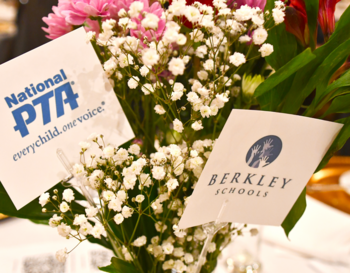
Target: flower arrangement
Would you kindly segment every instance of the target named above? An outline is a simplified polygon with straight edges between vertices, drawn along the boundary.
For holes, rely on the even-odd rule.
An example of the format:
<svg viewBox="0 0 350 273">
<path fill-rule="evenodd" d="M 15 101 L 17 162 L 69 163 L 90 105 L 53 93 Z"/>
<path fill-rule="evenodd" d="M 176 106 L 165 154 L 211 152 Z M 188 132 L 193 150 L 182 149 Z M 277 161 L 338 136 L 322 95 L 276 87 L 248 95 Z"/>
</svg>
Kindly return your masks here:
<svg viewBox="0 0 350 273">
<path fill-rule="evenodd" d="M 349 91 L 350 82 L 347 58 L 350 54 L 349 8 L 334 27 L 334 8 L 337 1 L 293 0 L 284 2 L 269 0 L 209 0 L 195 1 L 175 0 L 170 2 L 145 0 L 60 0 L 53 12 L 43 19 L 49 25 L 44 30 L 52 40 L 82 25 L 87 30 L 87 42 L 91 42 L 136 135 L 136 140 L 117 148 L 101 135 L 93 134 L 80 144 L 81 162 L 73 166 L 73 173 L 84 189 L 82 194 L 70 185 L 59 184 L 39 198 L 42 209 L 33 201 L 21 211 L 0 209 L 9 215 L 27 218 L 40 223 L 46 221 L 64 237 L 77 239 L 80 243 L 86 240 L 100 244 L 113 250 L 116 256 L 110 266 L 100 269 L 107 272 L 158 272 L 174 270 L 178 272 L 196 272 L 198 264 L 203 265 L 202 272 L 213 272 L 220 252 L 234 237 L 250 232 L 243 226 L 227 225 L 216 234 L 209 247 L 209 253 L 204 261 L 197 261 L 206 236 L 202 226 L 179 231 L 177 224 L 232 108 L 255 109 L 304 115 L 309 117 L 326 118 L 335 113 L 348 113 Z M 282 225 L 287 235 L 302 215 L 306 206 L 304 190 Z M 350 135 L 350 118 L 336 120 L 345 125 L 318 168 L 322 168 L 333 154 L 341 148 Z M 316 48 L 317 22 L 322 26 L 326 43 Z M 66 261 L 67 249 L 57 252 L 58 261 Z M 96 143 L 97 154 L 91 152 L 91 143 Z M 89 201 L 89 205 L 82 206 L 81 200 Z"/>
<path fill-rule="evenodd" d="M 91 150 L 89 142 L 80 142 L 81 149 L 82 163 L 73 165 L 73 175 L 92 190 L 92 195 L 98 199 L 99 206 L 92 202 L 85 209 L 84 214 L 79 214 L 71 205 L 76 196 L 72 188 L 68 188 L 63 191 L 53 190 L 53 196 L 46 192 L 39 198 L 39 202 L 44 208 L 44 212 L 49 212 L 47 208 L 50 204 L 50 212 L 56 213 L 49 221 L 50 226 L 57 229 L 59 235 L 68 238 L 76 238 L 80 243 L 89 239 L 100 240 L 104 237 L 108 237 L 111 249 L 115 251 L 117 257 L 113 259 L 114 263 L 132 262 L 123 265 L 131 272 L 157 272 L 163 270 L 174 269 L 178 272 L 195 272 L 199 253 L 207 236 L 201 227 L 179 230 L 177 224 L 189 199 L 188 192 L 192 191 L 193 183 L 197 178 L 193 170 L 204 163 L 214 144 L 212 140 L 196 141 L 190 149 L 185 145 L 170 144 L 166 147 L 162 147 L 149 158 L 140 154 L 140 145 L 132 144 L 128 150 L 122 147 L 118 149 L 110 144 L 106 145 L 102 135 L 93 134 L 88 138 L 96 144 L 100 152 L 86 157 L 87 149 Z M 226 225 L 219 232 L 209 246 L 209 258 L 206 264 L 206 271 L 211 272 L 215 267 L 220 250 L 230 242 L 233 235 L 238 236 L 248 231 L 244 229 L 244 225 L 238 226 L 231 226 Z M 67 250 L 63 249 L 57 252 L 56 256 L 58 260 L 64 262 L 68 255 Z M 101 268 L 109 272 L 109 268 Z"/>
</svg>

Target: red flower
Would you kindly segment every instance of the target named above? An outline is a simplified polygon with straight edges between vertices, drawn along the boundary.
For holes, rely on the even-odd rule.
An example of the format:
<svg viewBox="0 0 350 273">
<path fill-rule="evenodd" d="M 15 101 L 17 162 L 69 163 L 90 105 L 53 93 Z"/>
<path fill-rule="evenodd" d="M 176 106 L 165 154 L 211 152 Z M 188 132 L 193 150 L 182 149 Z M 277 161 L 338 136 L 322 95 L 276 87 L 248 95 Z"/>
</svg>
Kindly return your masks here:
<svg viewBox="0 0 350 273">
<path fill-rule="evenodd" d="M 308 38 L 309 33 L 307 23 L 307 15 L 304 1 L 302 0 L 291 0 L 287 2 L 285 21 L 287 31 L 295 35 L 300 41 L 303 45 L 304 46 L 308 45 L 309 41 L 309 36 Z"/>
<path fill-rule="evenodd" d="M 290 0 L 287 2 L 285 22 L 286 26 L 286 30 L 295 35 L 301 42 L 306 47 L 309 43 L 309 31 L 307 23 L 307 15 L 304 1 L 308 0 Z M 335 25 L 334 13 L 336 4 L 341 0 L 319 0 L 318 21 L 321 27 L 326 42 L 334 31 Z"/>
<path fill-rule="evenodd" d="M 326 41 L 329 39 L 330 35 L 334 32 L 335 24 L 334 14 L 335 10 L 336 3 L 337 3 L 341 0 L 319 0 L 319 4 L 318 21 L 321 27 L 324 36 Z"/>
<path fill-rule="evenodd" d="M 213 6 L 213 0 L 187 0 L 186 3 L 186 5 L 191 5 L 195 2 L 200 2 L 198 3 L 204 4 L 210 6 L 214 7 Z M 169 3 L 171 4 L 172 1 L 170 0 Z"/>
<path fill-rule="evenodd" d="M 198 2 L 202 4 L 206 4 L 205 5 L 213 7 L 213 0 L 186 0 L 186 5 L 188 5 L 188 6 L 193 4 L 194 2 Z M 189 28 L 191 29 L 193 27 L 191 22 L 189 22 L 186 18 L 185 16 L 182 20 L 184 25 Z M 171 5 L 172 4 L 172 0 L 169 0 L 169 4 Z"/>
</svg>

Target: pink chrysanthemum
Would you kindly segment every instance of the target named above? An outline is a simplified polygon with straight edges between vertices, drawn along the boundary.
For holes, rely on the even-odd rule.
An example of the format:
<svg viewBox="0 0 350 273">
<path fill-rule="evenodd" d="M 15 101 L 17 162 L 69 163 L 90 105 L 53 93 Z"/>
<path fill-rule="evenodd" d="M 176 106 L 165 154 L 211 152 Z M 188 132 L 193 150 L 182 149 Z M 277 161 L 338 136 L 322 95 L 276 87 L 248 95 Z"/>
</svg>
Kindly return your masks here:
<svg viewBox="0 0 350 273">
<path fill-rule="evenodd" d="M 111 4 L 109 9 L 110 15 L 110 17 L 114 19 L 117 18 L 118 14 L 118 13 L 121 9 L 125 9 L 123 10 L 128 11 L 130 6 L 136 0 L 113 0 Z"/>
<path fill-rule="evenodd" d="M 264 10 L 266 4 L 266 0 L 228 0 L 227 3 L 228 6 L 232 8 L 237 8 L 237 9 L 244 5 L 247 5 L 251 7 L 258 7 L 262 10 Z M 236 4 L 235 5 L 235 6 L 232 5 Z"/>
<path fill-rule="evenodd" d="M 43 21 L 48 25 L 48 28 L 42 28 L 43 30 L 49 34 L 45 36 L 50 39 L 55 39 L 69 32 L 73 29 L 72 25 L 68 24 L 65 19 L 65 18 L 61 13 L 59 8 L 55 6 L 52 9 L 54 13 L 50 13 L 47 17 L 43 17 Z"/>
<path fill-rule="evenodd" d="M 60 0 L 59 7 L 61 3 L 65 5 L 65 9 L 61 12 L 65 17 L 67 22 L 73 25 L 81 25 L 90 17 L 109 17 L 109 8 L 113 2 L 113 0 L 73 0 L 68 5 L 66 0 L 61 2 Z"/>
<path fill-rule="evenodd" d="M 99 22 L 96 20 L 87 19 L 86 22 L 85 30 L 88 32 L 88 31 L 92 31 L 95 32 L 96 36 L 97 39 L 100 33 L 100 29 Z"/>
<path fill-rule="evenodd" d="M 161 6 L 158 2 L 153 3 L 150 7 L 149 5 L 149 1 L 147 0 L 142 0 L 139 2 L 143 2 L 144 6 L 142 11 L 138 17 L 133 19 L 132 20 L 137 24 L 137 28 L 133 30 L 131 30 L 130 35 L 140 39 L 141 43 L 143 47 L 147 47 L 146 46 L 143 42 L 143 38 L 146 36 L 150 42 L 155 39 L 160 40 L 166 28 L 166 20 L 162 18 L 163 10 Z M 146 30 L 143 26 L 142 28 L 141 22 L 143 18 L 142 15 L 143 12 L 151 13 L 155 15 L 160 19 L 158 23 L 158 27 L 157 30 Z"/>
</svg>

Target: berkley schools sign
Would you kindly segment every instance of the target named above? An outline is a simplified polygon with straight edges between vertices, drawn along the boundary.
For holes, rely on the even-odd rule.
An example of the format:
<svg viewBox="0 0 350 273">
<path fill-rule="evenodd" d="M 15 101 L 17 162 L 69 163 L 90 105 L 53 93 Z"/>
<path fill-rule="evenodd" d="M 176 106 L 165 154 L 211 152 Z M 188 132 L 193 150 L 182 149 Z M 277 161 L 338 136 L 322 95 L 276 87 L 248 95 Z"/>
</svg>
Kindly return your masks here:
<svg viewBox="0 0 350 273">
<path fill-rule="evenodd" d="M 233 109 L 222 131 L 208 160 L 179 223 L 179 228 L 186 228 L 210 222 L 216 220 L 223 204 L 226 204 L 219 220 L 223 222 L 230 222 L 280 226 L 335 138 L 342 128 L 341 124 L 298 116 L 264 111 L 242 110 Z"/>
</svg>

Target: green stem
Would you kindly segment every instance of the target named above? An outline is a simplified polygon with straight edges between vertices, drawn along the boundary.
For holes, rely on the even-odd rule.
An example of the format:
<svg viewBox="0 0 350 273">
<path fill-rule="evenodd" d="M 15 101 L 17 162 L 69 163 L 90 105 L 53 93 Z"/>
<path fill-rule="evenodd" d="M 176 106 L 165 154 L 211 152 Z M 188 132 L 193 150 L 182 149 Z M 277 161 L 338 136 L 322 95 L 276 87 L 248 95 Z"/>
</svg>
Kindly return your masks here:
<svg viewBox="0 0 350 273">
<path fill-rule="evenodd" d="M 124 260 L 124 257 L 120 250 L 120 248 L 117 244 L 118 238 L 117 239 L 113 231 L 108 223 L 106 223 L 105 227 L 107 234 L 107 236 L 117 257 L 123 260 Z"/>
<path fill-rule="evenodd" d="M 134 236 L 140 220 L 142 214 L 140 212 L 135 226 L 132 234 L 130 238 L 130 244 L 132 241 Z"/>
<path fill-rule="evenodd" d="M 130 105 L 126 102 L 125 103 L 130 111 L 133 115 L 138 125 L 144 134 L 146 138 L 147 138 L 150 143 L 153 143 L 148 135 L 145 131 L 143 127 L 138 119 L 138 118 L 136 114 L 132 109 Z"/>
<path fill-rule="evenodd" d="M 220 110 L 220 112 L 218 116 L 214 122 L 214 128 L 212 138 L 212 140 L 214 140 L 216 132 L 217 126 L 217 124 L 221 116 L 222 112 L 222 110 Z"/>
</svg>

